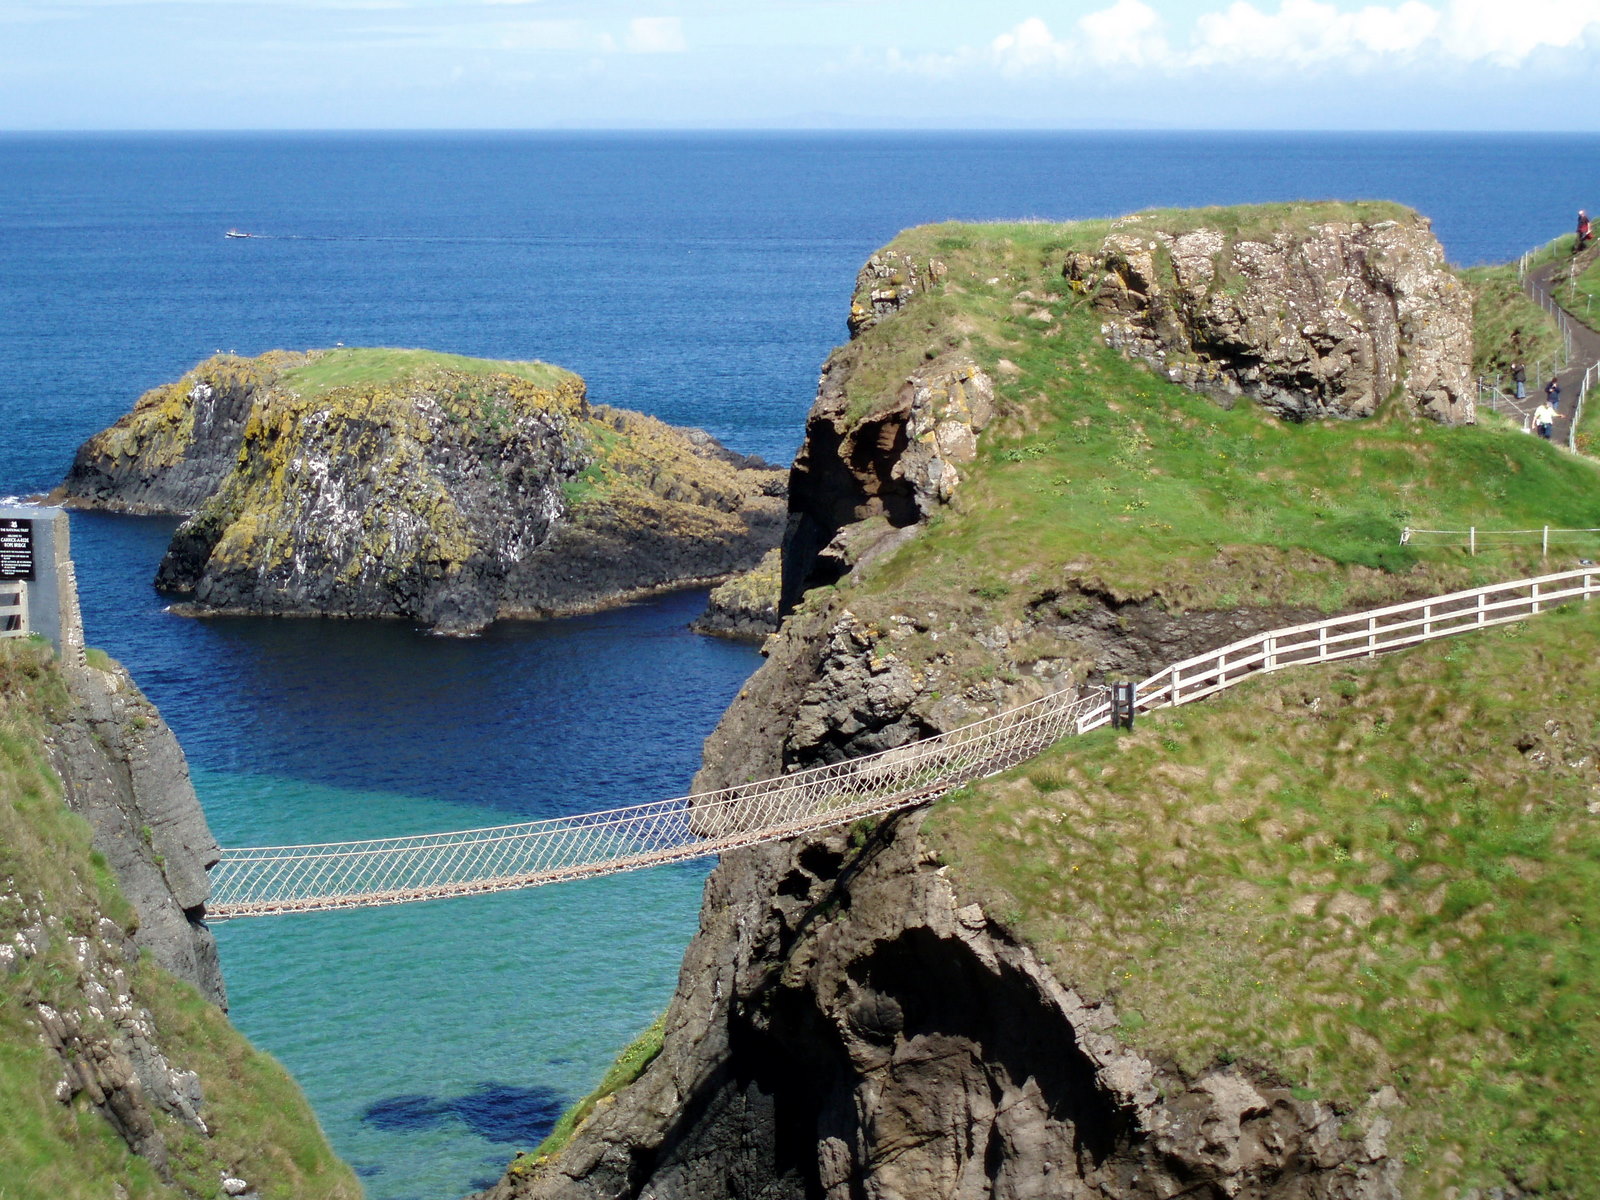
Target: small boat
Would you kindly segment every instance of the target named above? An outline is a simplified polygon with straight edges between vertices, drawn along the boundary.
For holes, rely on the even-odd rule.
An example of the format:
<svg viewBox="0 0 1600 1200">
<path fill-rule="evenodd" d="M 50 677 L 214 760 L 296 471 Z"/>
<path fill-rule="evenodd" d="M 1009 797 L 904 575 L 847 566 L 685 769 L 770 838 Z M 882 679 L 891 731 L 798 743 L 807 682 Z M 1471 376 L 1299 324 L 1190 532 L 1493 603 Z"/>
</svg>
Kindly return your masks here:
<svg viewBox="0 0 1600 1200">
<path fill-rule="evenodd" d="M 225 235 L 228 238 L 250 238 L 255 236 L 249 233 L 241 231 L 235 228 L 230 228 Z"/>
</svg>

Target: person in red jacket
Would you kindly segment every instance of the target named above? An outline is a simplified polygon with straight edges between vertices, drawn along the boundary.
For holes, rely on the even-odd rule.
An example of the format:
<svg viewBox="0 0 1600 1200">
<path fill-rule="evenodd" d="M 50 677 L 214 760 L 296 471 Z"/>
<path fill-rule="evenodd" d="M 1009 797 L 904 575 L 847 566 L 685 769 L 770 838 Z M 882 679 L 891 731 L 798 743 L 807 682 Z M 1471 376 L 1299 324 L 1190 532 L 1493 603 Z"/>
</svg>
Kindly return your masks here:
<svg viewBox="0 0 1600 1200">
<path fill-rule="evenodd" d="M 1576 236 L 1575 253 L 1583 250 L 1592 237 L 1591 222 L 1585 210 L 1579 210 L 1578 215 Z"/>
</svg>

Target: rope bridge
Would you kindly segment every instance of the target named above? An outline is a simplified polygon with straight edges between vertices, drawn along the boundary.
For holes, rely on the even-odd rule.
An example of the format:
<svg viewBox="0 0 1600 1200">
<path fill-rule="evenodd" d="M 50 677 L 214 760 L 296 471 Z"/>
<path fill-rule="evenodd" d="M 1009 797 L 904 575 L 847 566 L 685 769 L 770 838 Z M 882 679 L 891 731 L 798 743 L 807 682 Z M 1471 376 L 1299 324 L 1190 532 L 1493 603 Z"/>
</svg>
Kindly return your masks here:
<svg viewBox="0 0 1600 1200">
<path fill-rule="evenodd" d="M 970 782 L 1027 761 L 1063 737 L 1103 726 L 1112 720 L 1111 689 L 1096 688 L 1083 695 L 1054 694 L 943 734 L 888 751 L 712 792 L 588 814 L 458 832 L 324 844 L 225 850 L 211 873 L 212 897 L 207 917 L 221 919 L 383 905 L 510 890 L 711 856 L 925 803 Z M 1463 591 L 1259 634 L 1170 666 L 1135 686 L 1135 702 L 1142 710 L 1190 702 L 1261 672 L 1378 653 L 1526 618 L 1552 606 L 1600 593 L 1600 568 L 1589 568 Z"/>
</svg>

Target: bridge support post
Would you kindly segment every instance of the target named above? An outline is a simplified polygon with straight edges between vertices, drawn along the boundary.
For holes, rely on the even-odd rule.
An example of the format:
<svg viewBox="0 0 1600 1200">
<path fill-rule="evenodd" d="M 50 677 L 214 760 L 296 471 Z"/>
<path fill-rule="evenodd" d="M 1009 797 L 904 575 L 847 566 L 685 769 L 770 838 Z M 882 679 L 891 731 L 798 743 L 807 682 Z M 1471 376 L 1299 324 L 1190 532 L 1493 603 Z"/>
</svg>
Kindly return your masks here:
<svg viewBox="0 0 1600 1200">
<path fill-rule="evenodd" d="M 1112 728 L 1133 729 L 1136 701 L 1136 683 L 1130 682 L 1113 682 L 1112 687 Z"/>
</svg>

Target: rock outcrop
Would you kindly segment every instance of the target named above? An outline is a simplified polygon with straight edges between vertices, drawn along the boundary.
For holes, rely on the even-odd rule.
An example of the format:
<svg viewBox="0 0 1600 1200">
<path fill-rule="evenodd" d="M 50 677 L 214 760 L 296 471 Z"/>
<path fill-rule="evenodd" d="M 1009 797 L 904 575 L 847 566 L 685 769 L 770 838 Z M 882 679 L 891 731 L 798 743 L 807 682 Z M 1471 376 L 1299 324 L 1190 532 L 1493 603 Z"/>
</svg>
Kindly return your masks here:
<svg viewBox="0 0 1600 1200">
<path fill-rule="evenodd" d="M 977 456 L 978 435 L 994 416 L 994 383 L 971 359 L 959 353 L 941 357 L 909 373 L 890 401 L 878 404 L 866 415 L 853 410 L 845 385 L 857 363 L 847 347 L 831 356 L 823 371 L 818 396 L 808 417 L 805 439 L 791 471 L 789 515 L 784 544 L 782 604 L 788 612 L 807 588 L 835 582 L 871 552 L 875 557 L 902 540 L 885 533 L 917 526 L 954 497 L 965 469 Z M 842 531 L 866 522 L 876 522 L 865 534 L 859 529 L 839 540 Z"/>
<path fill-rule="evenodd" d="M 778 612 L 781 584 L 781 551 L 775 547 L 750 571 L 735 577 L 711 590 L 706 611 L 690 625 L 695 632 L 732 638 L 760 640 L 775 632 L 780 624 Z"/>
<path fill-rule="evenodd" d="M 1425 417 L 1454 424 L 1474 421 L 1471 293 L 1446 266 L 1443 251 L 1425 219 L 1400 209 L 1384 219 L 1286 223 L 1268 232 L 1240 234 L 1206 213 L 1140 215 L 1119 221 L 1098 252 L 1072 254 L 1063 271 L 1072 285 L 1092 295 L 1103 316 L 1107 342 L 1155 366 L 1174 381 L 1225 399 L 1246 396 L 1288 420 L 1371 417 L 1393 393 Z"/>
<path fill-rule="evenodd" d="M 639 414 L 588 405 L 581 378 L 542 364 L 491 364 L 425 353 L 341 351 L 210 362 L 176 385 L 149 394 L 122 422 L 87 442 L 55 499 L 65 504 L 139 511 L 194 511 L 174 536 L 156 583 L 200 612 L 409 617 L 441 632 L 470 633 L 499 617 L 541 616 L 592 609 L 664 589 L 715 581 L 751 567 L 782 535 L 782 473 L 726 450 L 701 431 L 675 429 Z"/>
<path fill-rule="evenodd" d="M 172 974 L 194 985 L 213 1003 L 226 1009 L 226 994 L 213 934 L 203 921 L 210 890 L 206 872 L 221 855 L 190 781 L 186 758 L 169 726 L 120 665 L 96 656 L 95 663 L 67 674 L 74 706 L 59 719 L 52 734 L 51 753 L 68 807 L 90 822 L 96 849 L 103 854 L 123 893 L 140 916 L 132 941 Z"/>
</svg>

